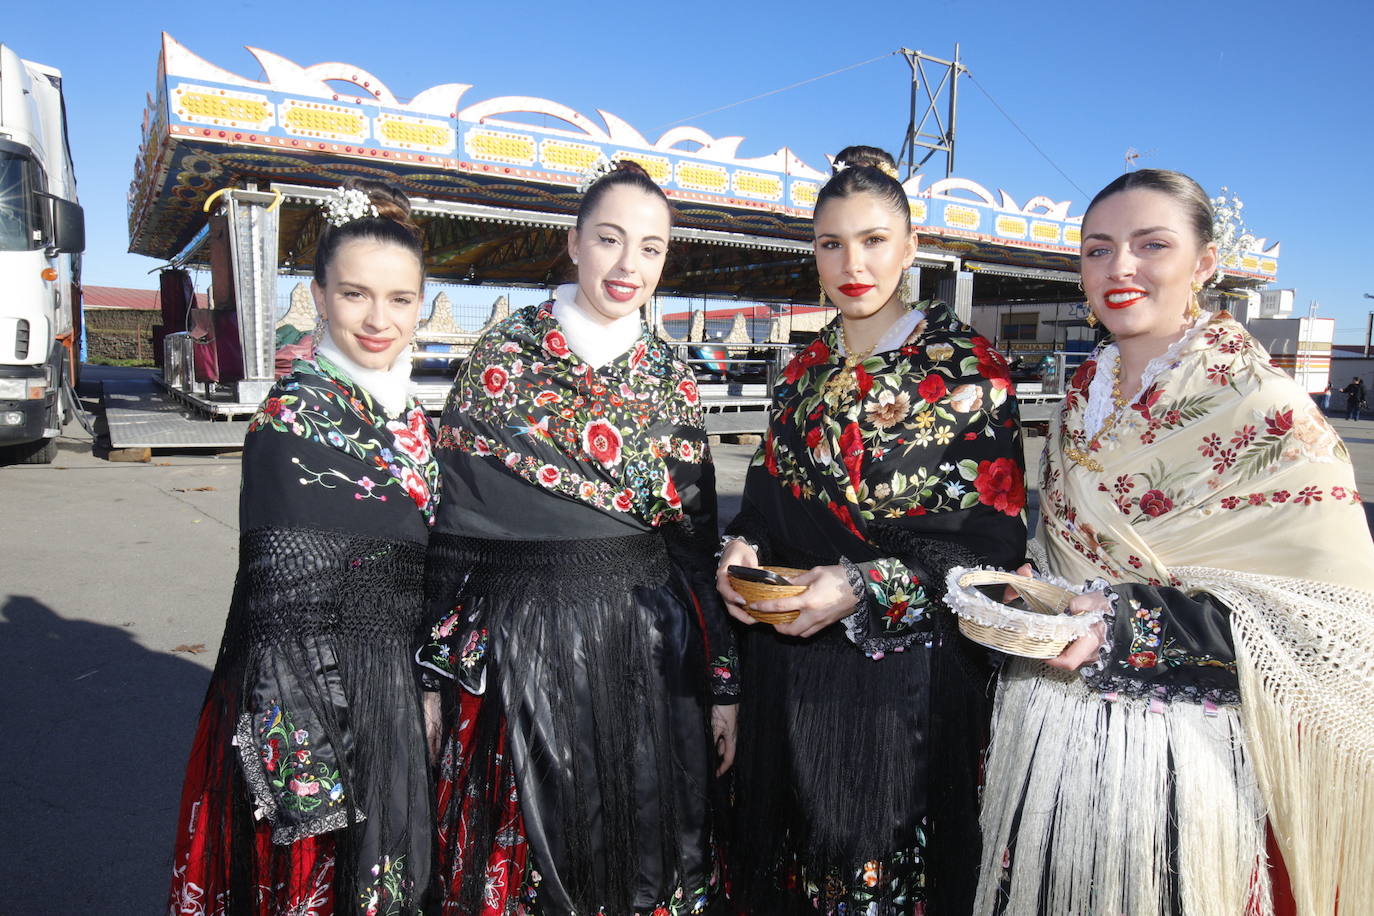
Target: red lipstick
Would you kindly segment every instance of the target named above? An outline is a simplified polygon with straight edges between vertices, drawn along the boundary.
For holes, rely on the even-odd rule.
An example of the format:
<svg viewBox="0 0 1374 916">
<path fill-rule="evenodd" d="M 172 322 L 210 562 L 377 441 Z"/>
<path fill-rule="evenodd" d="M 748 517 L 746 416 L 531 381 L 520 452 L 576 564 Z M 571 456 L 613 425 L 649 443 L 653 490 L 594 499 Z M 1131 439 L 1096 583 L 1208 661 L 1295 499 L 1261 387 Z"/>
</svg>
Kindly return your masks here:
<svg viewBox="0 0 1374 916">
<path fill-rule="evenodd" d="M 385 351 L 394 344 L 394 339 L 378 338 L 355 334 L 355 338 L 360 346 L 367 351 L 375 353 L 380 353 Z"/>
<path fill-rule="evenodd" d="M 1146 291 L 1136 288 L 1120 288 L 1108 290 L 1105 294 L 1104 302 L 1107 307 L 1113 309 L 1125 309 L 1146 296 Z"/>
<path fill-rule="evenodd" d="M 850 298 L 857 298 L 862 296 L 875 288 L 873 284 L 867 284 L 851 283 L 839 286 L 838 290 L 846 296 Z"/>
<path fill-rule="evenodd" d="M 614 281 L 604 281 L 603 288 L 608 296 L 616 301 L 621 303 L 630 301 L 638 291 L 638 287 L 631 284 Z"/>
</svg>

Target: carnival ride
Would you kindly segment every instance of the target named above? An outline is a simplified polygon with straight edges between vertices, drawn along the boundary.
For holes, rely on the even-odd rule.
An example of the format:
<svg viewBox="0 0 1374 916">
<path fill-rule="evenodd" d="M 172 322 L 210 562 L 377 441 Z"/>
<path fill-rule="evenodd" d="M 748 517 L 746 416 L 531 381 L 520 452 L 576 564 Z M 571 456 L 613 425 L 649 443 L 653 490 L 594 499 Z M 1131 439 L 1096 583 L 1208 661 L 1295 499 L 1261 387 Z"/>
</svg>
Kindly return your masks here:
<svg viewBox="0 0 1374 916">
<path fill-rule="evenodd" d="M 206 62 L 164 33 L 154 92 L 149 96 L 129 200 L 130 250 L 182 267 L 211 268 L 219 339 L 235 339 L 242 369 L 217 386 L 196 377 L 192 341 L 172 317 L 166 339 L 164 383 L 173 394 L 208 415 L 230 416 L 252 411 L 273 383 L 279 277 L 309 274 L 321 200 L 348 176 L 391 180 L 409 193 L 426 241 L 426 274 L 437 281 L 549 288 L 568 276 L 564 231 L 573 224 L 581 176 L 599 158 L 630 158 L 643 165 L 674 203 L 680 216 L 658 294 L 720 301 L 714 307 L 771 305 L 775 319 L 767 341 L 783 345 L 792 304 L 814 303 L 817 280 L 810 242 L 811 210 L 827 174 L 785 148 L 761 157 L 741 157 L 742 137 L 716 138 L 693 126 L 673 127 L 654 141 L 606 110 L 595 119 L 554 101 L 518 95 L 468 102 L 471 84 L 445 83 L 404 102 L 368 70 L 333 62 L 303 67 L 269 51 L 249 48 L 264 73 L 261 80 L 248 79 Z M 918 172 L 904 182 L 921 242 L 917 265 L 921 294 L 950 301 L 965 317 L 978 300 L 1082 301 L 1075 286 L 1080 217 L 1069 216 L 1070 203 L 1037 195 L 1023 204 L 962 177 L 933 180 Z M 767 401 L 766 383 L 704 385 L 710 427 L 716 432 L 761 429 Z M 1277 271 L 1278 245 L 1267 251 L 1246 252 L 1227 268 L 1232 283 L 1269 283 Z M 421 400 L 439 406 L 449 379 L 441 375 L 421 384 Z"/>
</svg>

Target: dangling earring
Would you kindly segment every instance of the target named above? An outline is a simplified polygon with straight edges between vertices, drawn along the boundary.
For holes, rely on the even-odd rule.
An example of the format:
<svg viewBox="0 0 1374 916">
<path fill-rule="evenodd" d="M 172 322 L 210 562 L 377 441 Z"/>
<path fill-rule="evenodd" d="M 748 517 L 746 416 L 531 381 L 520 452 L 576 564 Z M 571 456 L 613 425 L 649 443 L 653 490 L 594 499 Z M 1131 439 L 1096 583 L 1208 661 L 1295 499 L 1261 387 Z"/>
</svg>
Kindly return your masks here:
<svg viewBox="0 0 1374 916">
<path fill-rule="evenodd" d="M 827 297 L 823 285 L 820 285 L 820 292 L 818 301 L 819 307 L 824 308 L 827 306 Z"/>
<path fill-rule="evenodd" d="M 312 347 L 317 352 L 324 336 L 327 332 L 327 325 L 323 314 L 317 312 L 316 321 L 312 333 Z"/>
<path fill-rule="evenodd" d="M 1192 286 L 1192 295 L 1185 316 L 1190 322 L 1194 322 L 1202 316 L 1203 311 L 1200 304 L 1199 298 L 1199 294 L 1202 288 L 1201 284 L 1195 282 Z"/>
<path fill-rule="evenodd" d="M 1087 310 L 1085 321 L 1090 328 L 1096 328 L 1099 322 L 1099 320 L 1089 304 L 1085 303 Z M 1076 285 L 1080 292 L 1084 292 L 1080 278 Z"/>
<path fill-rule="evenodd" d="M 901 302 L 909 307 L 915 298 L 911 287 L 911 279 L 910 274 L 904 271 L 898 290 L 898 297 Z"/>
</svg>

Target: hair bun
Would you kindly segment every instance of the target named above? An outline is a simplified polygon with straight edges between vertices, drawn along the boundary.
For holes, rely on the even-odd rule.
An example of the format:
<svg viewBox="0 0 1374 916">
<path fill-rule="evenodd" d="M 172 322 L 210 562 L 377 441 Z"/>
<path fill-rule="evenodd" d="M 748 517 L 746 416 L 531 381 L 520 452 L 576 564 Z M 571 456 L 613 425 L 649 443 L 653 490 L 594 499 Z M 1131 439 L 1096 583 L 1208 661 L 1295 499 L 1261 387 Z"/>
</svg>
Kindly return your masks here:
<svg viewBox="0 0 1374 916">
<path fill-rule="evenodd" d="M 377 212 L 378 218 L 390 220 L 399 224 L 419 237 L 420 233 L 419 227 L 411 219 L 411 204 L 407 195 L 398 187 L 390 183 L 365 178 L 351 177 L 344 181 L 342 186 L 346 189 L 356 189 L 366 194 Z"/>
<path fill-rule="evenodd" d="M 651 180 L 652 178 L 642 164 L 632 159 L 622 158 L 614 161 L 614 170 L 641 175 Z"/>
<path fill-rule="evenodd" d="M 832 167 L 832 174 L 837 174 L 845 168 L 856 167 L 867 167 L 876 169 L 892 177 L 896 178 L 897 170 L 895 159 L 883 149 L 871 146 L 855 145 L 845 148 L 835 155 Z"/>
</svg>

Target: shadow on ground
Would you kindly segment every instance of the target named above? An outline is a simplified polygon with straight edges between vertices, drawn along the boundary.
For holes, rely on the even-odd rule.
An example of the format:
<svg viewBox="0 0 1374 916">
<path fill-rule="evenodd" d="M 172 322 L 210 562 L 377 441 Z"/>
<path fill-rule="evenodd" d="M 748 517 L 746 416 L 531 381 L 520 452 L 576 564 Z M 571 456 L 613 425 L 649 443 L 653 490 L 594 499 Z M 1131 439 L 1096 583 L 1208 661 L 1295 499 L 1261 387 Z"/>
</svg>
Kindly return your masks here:
<svg viewBox="0 0 1374 916">
<path fill-rule="evenodd" d="M 142 648 L 125 628 L 63 618 L 32 596 L 9 596 L 0 612 L 0 796 L 6 827 L 0 834 L 0 862 L 6 875 L 4 913 L 115 915 L 162 912 L 169 879 L 175 814 L 195 719 L 210 673 L 195 663 Z"/>
</svg>

